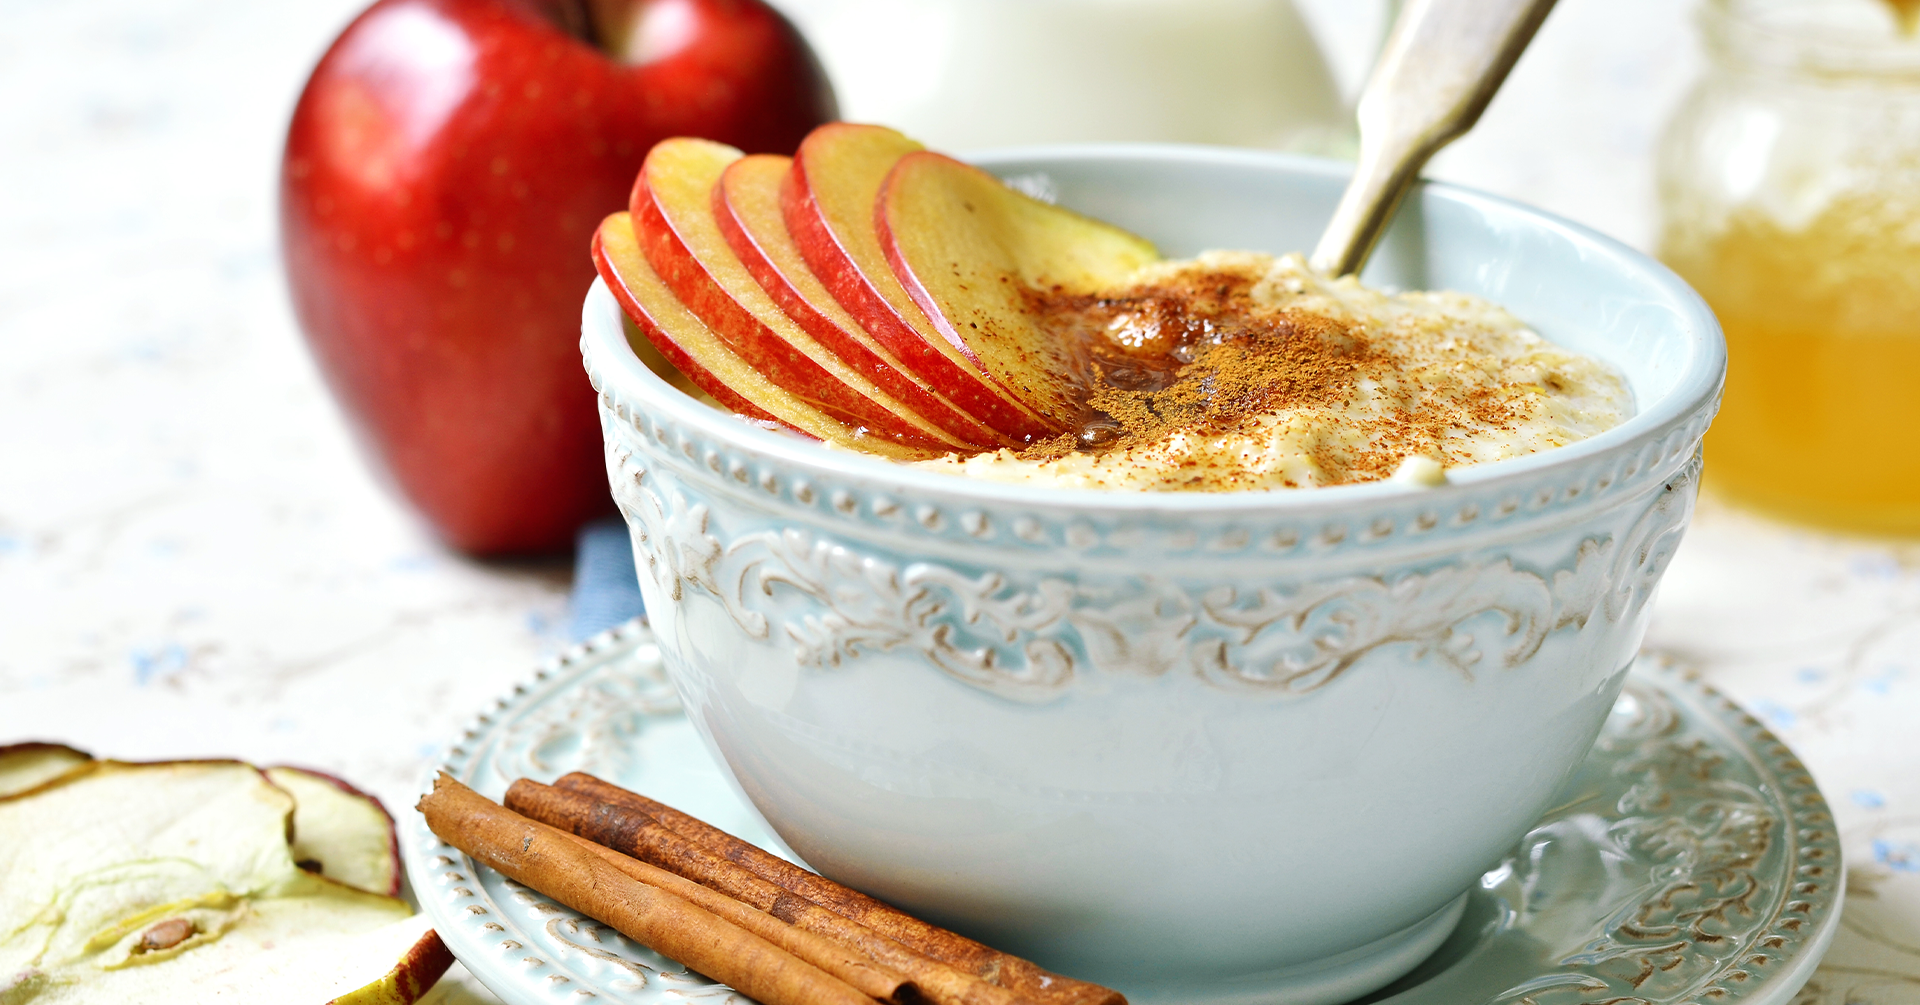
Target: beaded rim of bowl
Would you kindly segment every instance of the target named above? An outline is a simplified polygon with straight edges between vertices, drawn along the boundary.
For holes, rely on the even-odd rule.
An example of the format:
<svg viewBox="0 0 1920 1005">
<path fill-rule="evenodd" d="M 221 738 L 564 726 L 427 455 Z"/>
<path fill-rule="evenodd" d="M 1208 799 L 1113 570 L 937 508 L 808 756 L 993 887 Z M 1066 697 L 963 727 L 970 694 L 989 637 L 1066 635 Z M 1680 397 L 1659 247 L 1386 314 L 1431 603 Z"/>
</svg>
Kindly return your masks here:
<svg viewBox="0 0 1920 1005">
<path fill-rule="evenodd" d="M 742 440 L 710 435 L 711 430 L 635 403 L 590 368 L 609 427 L 610 470 L 618 470 L 644 454 L 645 466 L 664 465 L 681 478 L 726 495 L 751 494 L 760 504 L 798 511 L 827 525 L 888 526 L 910 537 L 1082 553 L 1150 549 L 1176 553 L 1326 555 L 1429 542 L 1442 535 L 1505 537 L 1540 519 L 1609 507 L 1689 475 L 1717 400 L 1702 407 L 1684 423 L 1632 451 L 1606 455 L 1565 471 L 1553 471 L 1515 484 L 1397 492 L 1365 506 L 1315 508 L 1305 513 L 1280 505 L 1238 511 L 1103 509 L 1069 498 L 1048 507 L 933 493 L 791 461 Z M 763 433 L 741 423 L 743 432 Z"/>
</svg>

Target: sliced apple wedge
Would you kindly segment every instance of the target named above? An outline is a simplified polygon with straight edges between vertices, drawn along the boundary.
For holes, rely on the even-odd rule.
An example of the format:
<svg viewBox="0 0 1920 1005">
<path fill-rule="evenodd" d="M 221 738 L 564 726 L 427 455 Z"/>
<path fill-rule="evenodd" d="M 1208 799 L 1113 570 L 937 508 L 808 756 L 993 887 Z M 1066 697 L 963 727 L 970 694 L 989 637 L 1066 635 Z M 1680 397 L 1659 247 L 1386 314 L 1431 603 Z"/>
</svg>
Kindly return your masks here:
<svg viewBox="0 0 1920 1005">
<path fill-rule="evenodd" d="M 743 156 L 738 149 L 703 139 L 673 138 L 654 145 L 638 175 L 631 202 L 632 223 L 650 265 L 679 300 L 735 351 L 775 383 L 881 437 L 932 449 L 965 449 L 969 444 L 944 432 L 878 386 L 788 317 L 753 277 L 723 236 L 714 211 L 714 192 L 726 167 Z"/>
<path fill-rule="evenodd" d="M 682 321 L 680 314 L 698 322 L 661 282 L 640 250 L 628 212 L 611 213 L 598 228 L 590 246 L 596 270 L 620 304 L 628 322 L 639 329 L 644 341 L 635 351 L 646 364 L 657 369 L 649 354 L 658 356 L 689 383 L 724 408 L 751 419 L 785 426 L 818 439 L 824 438 L 789 422 L 784 422 L 751 401 L 697 361 L 692 352 L 676 343 L 656 316 L 668 322 Z M 726 360 L 710 350 L 717 349 L 732 355 L 711 331 L 703 333 L 713 339 L 710 347 L 697 330 L 689 329 L 682 336 L 694 343 L 694 348 L 726 370 Z M 759 383 L 773 389 L 770 380 Z M 835 418 L 835 426 L 846 427 Z"/>
<path fill-rule="evenodd" d="M 880 244 L 875 227 L 876 203 L 888 172 L 899 159 L 924 147 L 890 128 L 832 122 L 817 128 L 802 142 L 794 161 L 790 184 L 783 192 L 783 217 L 806 262 L 835 300 L 875 339 L 929 385 L 973 412 L 983 423 L 1023 444 L 1061 433 L 1076 416 L 1057 401 L 1033 401 L 995 379 L 973 359 L 965 344 L 944 336 L 898 281 Z"/>
<path fill-rule="evenodd" d="M 400 893 L 401 873 L 394 821 L 377 798 L 332 775 L 291 765 L 266 768 L 268 780 L 294 797 L 292 854 L 301 867 L 355 888 L 390 897 Z"/>
<path fill-rule="evenodd" d="M 713 193 L 713 212 L 728 244 L 757 283 L 788 318 L 888 394 L 963 443 L 986 450 L 1014 442 L 974 416 L 987 405 L 978 393 L 969 398 L 950 398 L 916 375 L 906 364 L 864 330 L 809 269 L 782 216 L 782 187 L 790 182 L 791 157 L 752 154 L 734 161 L 727 167 Z"/>
<path fill-rule="evenodd" d="M 593 239 L 592 254 L 599 273 L 646 340 L 693 383 L 725 407 L 746 416 L 773 422 L 823 441 L 900 460 L 928 457 L 930 452 L 874 436 L 774 382 L 731 349 L 724 340 L 683 304 L 657 275 L 642 252 L 628 212 L 607 216 Z"/>
<path fill-rule="evenodd" d="M 878 238 L 896 278 L 944 337 L 965 345 L 971 356 L 1002 384 L 1015 389 L 1051 416 L 1070 415 L 1079 398 L 1073 376 L 1083 367 L 1075 348 L 1047 330 L 1033 304 L 1035 292 L 1082 294 L 1113 288 L 1159 256 L 1151 243 L 1131 233 L 1019 193 L 986 172 L 941 154 L 922 150 L 901 157 L 888 174 L 875 213 Z"/>
</svg>

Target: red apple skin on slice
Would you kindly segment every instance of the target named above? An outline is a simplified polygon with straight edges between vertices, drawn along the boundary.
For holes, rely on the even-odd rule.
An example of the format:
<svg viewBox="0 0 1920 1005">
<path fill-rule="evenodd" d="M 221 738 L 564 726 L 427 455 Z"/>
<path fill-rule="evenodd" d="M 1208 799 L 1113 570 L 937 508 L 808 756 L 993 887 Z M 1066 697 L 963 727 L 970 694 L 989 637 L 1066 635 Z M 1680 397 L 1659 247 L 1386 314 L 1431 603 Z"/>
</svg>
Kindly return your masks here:
<svg viewBox="0 0 1920 1005">
<path fill-rule="evenodd" d="M 1084 364 L 1076 347 L 1051 334 L 1041 323 L 1030 302 L 1033 290 L 1085 294 L 1123 285 L 1138 269 L 1159 259 L 1151 243 L 1126 231 L 1019 193 L 985 171 L 933 151 L 919 151 L 902 156 L 890 171 L 875 212 L 878 237 L 896 277 L 944 337 L 963 344 L 988 373 L 1052 416 L 1072 416 L 1081 396 L 1075 381 Z"/>
<path fill-rule="evenodd" d="M 813 130 L 799 147 L 782 201 L 785 221 L 808 266 L 836 300 L 874 338 L 935 389 L 967 406 L 983 422 L 1019 443 L 1031 443 L 1064 432 L 1073 416 L 1054 417 L 1043 413 L 986 374 L 962 346 L 941 335 L 895 277 L 878 240 L 874 219 L 877 200 L 888 171 L 902 157 L 924 147 L 890 128 L 834 122 Z"/>
<path fill-rule="evenodd" d="M 592 253 L 597 269 L 624 309 L 650 343 L 691 381 L 725 407 L 748 417 L 773 422 L 834 445 L 904 461 L 928 458 L 932 453 L 864 433 L 779 386 L 735 353 L 673 294 L 643 255 L 628 213 L 607 216 L 593 239 Z"/>
<path fill-rule="evenodd" d="M 424 926 L 430 922 L 417 921 L 403 928 L 399 923 L 394 928 L 394 934 L 420 932 L 412 944 L 407 947 L 392 969 L 371 984 L 329 1001 L 326 1005 L 360 1005 L 366 1003 L 409 1005 L 424 998 L 452 966 L 455 958 L 434 928 Z"/>
<path fill-rule="evenodd" d="M 753 278 L 725 240 L 714 214 L 712 194 L 725 168 L 743 155 L 737 148 L 701 139 L 677 138 L 661 141 L 651 150 L 635 183 L 630 210 L 636 232 L 650 264 L 679 300 L 742 357 L 788 391 L 878 436 L 929 449 L 965 449 L 969 444 L 948 435 L 888 395 L 792 321 Z"/>
<path fill-rule="evenodd" d="M 790 319 L 886 392 L 960 441 L 982 449 L 1014 445 L 1014 441 L 974 417 L 981 403 L 977 394 L 970 405 L 943 395 L 915 374 L 906 364 L 868 334 L 832 296 L 807 266 L 785 223 L 782 211 L 782 188 L 789 183 L 792 158 L 775 155 L 749 155 L 729 164 L 713 192 L 713 211 L 724 237 L 751 275 Z"/>
</svg>

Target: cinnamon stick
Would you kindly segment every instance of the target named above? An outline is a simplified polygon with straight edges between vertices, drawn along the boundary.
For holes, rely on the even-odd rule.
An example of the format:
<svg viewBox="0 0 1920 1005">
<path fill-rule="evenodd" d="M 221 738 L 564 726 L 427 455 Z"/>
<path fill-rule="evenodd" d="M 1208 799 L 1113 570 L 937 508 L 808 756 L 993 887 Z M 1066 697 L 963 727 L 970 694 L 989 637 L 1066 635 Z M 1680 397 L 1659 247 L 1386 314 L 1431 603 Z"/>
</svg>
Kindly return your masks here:
<svg viewBox="0 0 1920 1005">
<path fill-rule="evenodd" d="M 520 778 L 506 792 L 506 805 L 517 812 L 611 849 L 644 860 L 807 931 L 815 932 L 857 951 L 880 966 L 904 975 L 933 1005 L 1036 1005 L 1033 1000 L 929 957 L 775 885 L 693 843 L 645 813 L 603 802 L 586 795 Z"/>
<path fill-rule="evenodd" d="M 557 833 L 636 880 L 679 897 L 716 916 L 766 940 L 876 999 L 902 1003 L 918 1002 L 921 997 L 912 982 L 877 965 L 831 939 L 794 926 L 732 898 L 670 872 L 556 828 Z"/>
<path fill-rule="evenodd" d="M 555 829 L 523 817 L 488 800 L 442 772 L 417 807 L 435 834 L 483 863 L 571 908 L 608 924 L 638 942 L 769 1005 L 873 1005 L 873 998 L 771 943 L 672 894 L 637 881 Z"/>
<path fill-rule="evenodd" d="M 871 897 L 799 867 L 679 810 L 584 773 L 574 772 L 557 779 L 556 787 L 583 793 L 605 802 L 645 813 L 678 834 L 770 882 L 921 953 L 1047 1005 L 1125 1005 L 1125 997 L 1113 989 L 1051 973 L 1022 958 L 1003 953 L 968 938 L 930 924 Z"/>
</svg>

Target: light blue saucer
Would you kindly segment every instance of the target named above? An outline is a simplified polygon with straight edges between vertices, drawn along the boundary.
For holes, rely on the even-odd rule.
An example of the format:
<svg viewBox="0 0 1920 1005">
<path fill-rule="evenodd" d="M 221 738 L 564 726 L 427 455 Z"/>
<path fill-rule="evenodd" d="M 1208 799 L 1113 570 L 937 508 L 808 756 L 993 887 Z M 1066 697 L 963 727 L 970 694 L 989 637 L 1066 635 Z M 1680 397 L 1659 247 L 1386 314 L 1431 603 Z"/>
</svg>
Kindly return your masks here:
<svg viewBox="0 0 1920 1005">
<path fill-rule="evenodd" d="M 1595 749 L 1539 824 L 1467 894 L 1459 922 L 1438 950 L 1401 980 L 1361 1001 L 1383 1005 L 1786 1005 L 1811 975 L 1837 927 L 1845 877 L 1827 803 L 1793 753 L 1752 717 L 1696 679 L 1643 659 L 1635 668 Z M 786 854 L 681 716 L 649 631 L 637 621 L 598 637 L 551 662 L 476 719 L 435 765 L 495 799 L 519 776 L 548 780 L 582 769 L 663 800 L 763 846 Z M 412 886 L 450 949 L 494 992 L 513 1005 L 607 1001 L 631 1005 L 746 1003 L 745 999 L 476 864 L 432 835 L 417 813 L 408 813 L 400 828 Z M 1254 985 L 1214 982 L 1197 973 L 1189 986 L 1132 990 L 1144 1000 L 1177 998 L 1193 1005 L 1251 1005 L 1268 1001 Z"/>
</svg>

